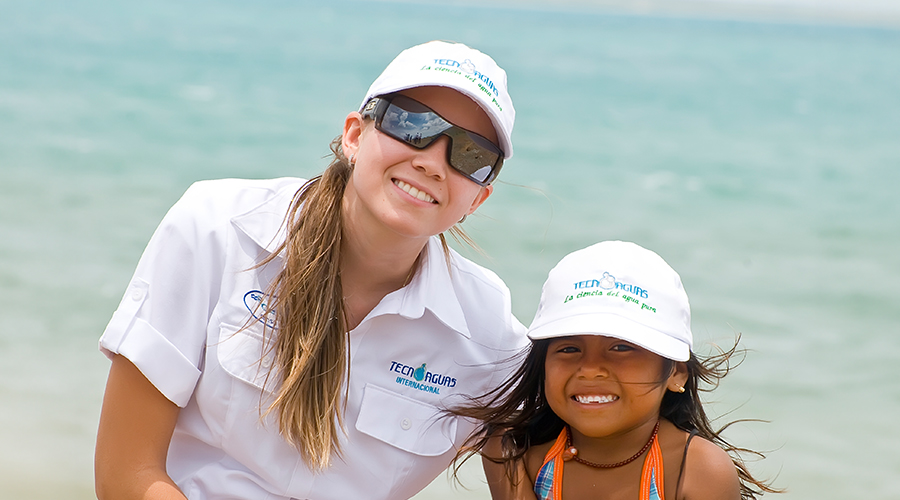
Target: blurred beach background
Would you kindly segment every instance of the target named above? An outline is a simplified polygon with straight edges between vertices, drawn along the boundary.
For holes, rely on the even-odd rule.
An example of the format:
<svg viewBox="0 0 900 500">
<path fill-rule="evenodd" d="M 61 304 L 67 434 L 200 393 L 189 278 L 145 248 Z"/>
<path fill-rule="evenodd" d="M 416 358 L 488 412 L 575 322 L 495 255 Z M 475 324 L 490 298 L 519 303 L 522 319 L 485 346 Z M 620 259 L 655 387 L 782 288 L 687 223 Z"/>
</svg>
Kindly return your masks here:
<svg viewBox="0 0 900 500">
<path fill-rule="evenodd" d="M 514 158 L 506 164 L 493 196 L 464 226 L 485 252 L 462 252 L 496 271 L 511 287 L 516 315 L 527 325 L 533 316 L 546 273 L 565 253 L 603 239 L 631 240 L 659 252 L 680 273 L 691 299 L 697 351 L 730 346 L 738 333 L 749 354 L 709 399 L 712 414 L 770 421 L 737 425 L 727 436 L 769 456 L 751 469 L 788 490 L 781 499 L 896 499 L 900 465 L 898 362 L 900 350 L 900 86 L 900 10 L 896 2 L 795 0 L 682 2 L 550 1 L 414 2 L 265 0 L 258 2 L 194 0 L 149 2 L 0 0 L 0 499 L 93 499 L 93 444 L 108 364 L 96 343 L 120 298 L 143 248 L 165 211 L 194 180 L 225 177 L 313 176 L 326 165 L 327 147 L 372 80 L 401 49 L 432 39 L 459 40 L 490 54 L 506 69 L 517 110 Z M 416 499 L 489 498 L 475 460 L 457 487 L 442 475 Z"/>
</svg>

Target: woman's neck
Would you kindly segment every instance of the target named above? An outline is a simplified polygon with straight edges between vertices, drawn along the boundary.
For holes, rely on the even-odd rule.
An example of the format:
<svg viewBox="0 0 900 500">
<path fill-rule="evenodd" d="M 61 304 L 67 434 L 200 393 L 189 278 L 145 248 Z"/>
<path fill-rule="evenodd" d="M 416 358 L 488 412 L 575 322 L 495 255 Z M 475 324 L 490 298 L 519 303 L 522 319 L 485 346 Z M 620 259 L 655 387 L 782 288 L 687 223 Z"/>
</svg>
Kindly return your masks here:
<svg viewBox="0 0 900 500">
<path fill-rule="evenodd" d="M 399 241 L 373 238 L 368 235 L 352 232 L 346 227 L 341 246 L 341 280 L 349 329 L 355 328 L 365 317 L 386 295 L 407 285 L 413 277 L 419 256 L 427 242 Z"/>
</svg>

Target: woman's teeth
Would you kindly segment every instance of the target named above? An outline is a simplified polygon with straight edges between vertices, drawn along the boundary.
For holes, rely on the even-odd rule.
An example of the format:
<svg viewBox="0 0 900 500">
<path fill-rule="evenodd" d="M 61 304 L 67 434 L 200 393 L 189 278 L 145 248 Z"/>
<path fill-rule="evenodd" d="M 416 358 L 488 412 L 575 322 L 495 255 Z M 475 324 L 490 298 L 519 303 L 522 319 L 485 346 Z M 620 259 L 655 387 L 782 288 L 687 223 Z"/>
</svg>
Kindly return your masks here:
<svg viewBox="0 0 900 500">
<path fill-rule="evenodd" d="M 433 197 L 426 193 L 402 181 L 398 180 L 394 180 L 394 184 L 396 185 L 405 192 L 418 199 L 430 203 L 436 203 Z"/>
<path fill-rule="evenodd" d="M 612 395 L 577 395 L 573 398 L 580 403 L 584 404 L 597 403 L 607 403 L 612 402 L 618 399 L 618 396 Z"/>
</svg>

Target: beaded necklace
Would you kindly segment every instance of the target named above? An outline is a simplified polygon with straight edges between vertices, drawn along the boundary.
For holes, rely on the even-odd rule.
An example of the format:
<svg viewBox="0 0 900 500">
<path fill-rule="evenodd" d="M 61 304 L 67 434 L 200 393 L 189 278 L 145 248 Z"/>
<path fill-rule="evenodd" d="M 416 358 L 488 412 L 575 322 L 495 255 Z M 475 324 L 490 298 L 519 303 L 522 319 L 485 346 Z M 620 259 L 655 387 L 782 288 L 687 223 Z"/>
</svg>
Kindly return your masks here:
<svg viewBox="0 0 900 500">
<path fill-rule="evenodd" d="M 583 459 L 577 456 L 577 449 L 572 446 L 572 434 L 569 426 L 566 426 L 566 450 L 563 455 L 563 460 L 572 459 L 579 463 L 596 468 L 602 468 L 607 469 L 620 467 L 632 462 L 638 458 L 648 450 L 658 433 L 659 425 L 659 421 L 657 421 L 652 433 L 646 444 L 633 456 L 625 460 L 611 464 L 600 464 Z"/>
</svg>

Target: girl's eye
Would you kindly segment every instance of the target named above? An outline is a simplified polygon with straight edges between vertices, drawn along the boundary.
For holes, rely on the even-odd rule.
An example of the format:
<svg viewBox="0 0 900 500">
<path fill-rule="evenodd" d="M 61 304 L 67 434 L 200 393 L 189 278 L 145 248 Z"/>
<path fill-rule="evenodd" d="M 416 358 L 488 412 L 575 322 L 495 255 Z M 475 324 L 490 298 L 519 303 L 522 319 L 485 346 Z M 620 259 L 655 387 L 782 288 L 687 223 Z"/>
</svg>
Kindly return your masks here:
<svg viewBox="0 0 900 500">
<path fill-rule="evenodd" d="M 612 352 L 613 351 L 620 352 L 626 352 L 635 350 L 634 346 L 632 346 L 629 344 L 616 344 L 611 347 Z"/>
<path fill-rule="evenodd" d="M 574 346 L 564 346 L 557 349 L 557 352 L 562 353 L 574 353 L 581 352 L 579 351 L 581 350 Z"/>
</svg>

